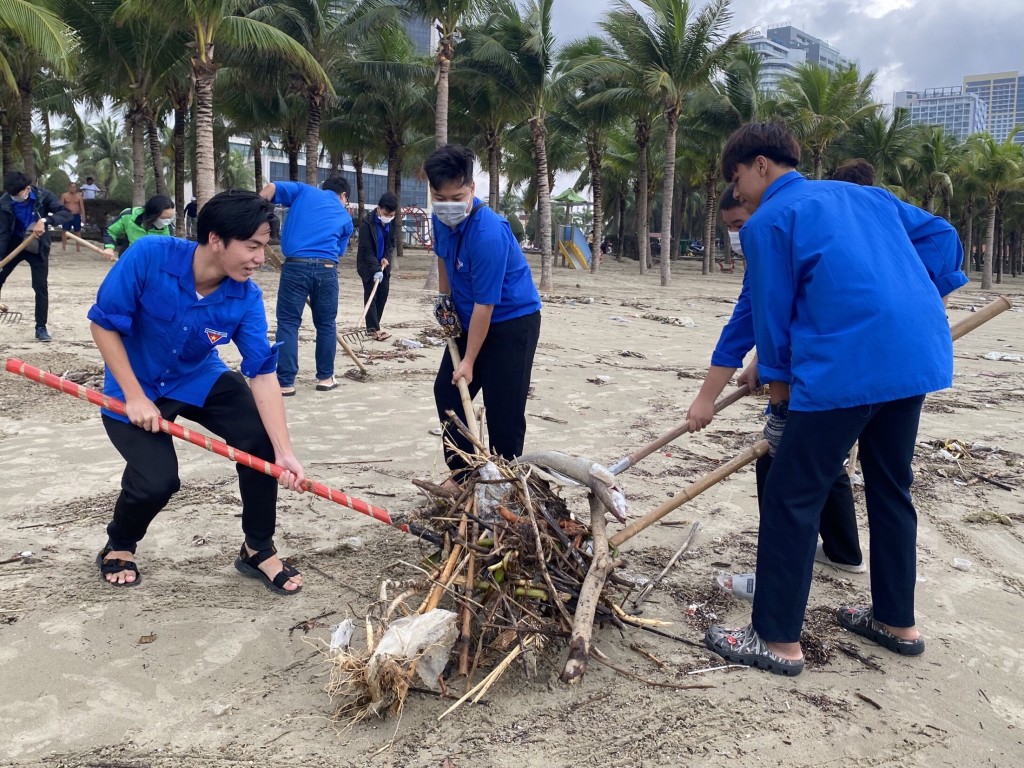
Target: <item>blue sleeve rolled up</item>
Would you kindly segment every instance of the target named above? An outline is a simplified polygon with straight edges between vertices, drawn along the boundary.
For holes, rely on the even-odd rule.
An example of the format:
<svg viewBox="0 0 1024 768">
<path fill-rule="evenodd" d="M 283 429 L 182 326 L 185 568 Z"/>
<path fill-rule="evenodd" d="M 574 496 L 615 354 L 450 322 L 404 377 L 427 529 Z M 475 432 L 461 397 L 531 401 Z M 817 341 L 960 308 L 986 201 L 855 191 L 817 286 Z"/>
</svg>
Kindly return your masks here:
<svg viewBox="0 0 1024 768">
<path fill-rule="evenodd" d="M 89 319 L 105 329 L 118 332 L 124 335 L 131 335 L 133 328 L 133 320 L 138 310 L 139 302 L 145 283 L 146 272 L 150 265 L 148 257 L 149 250 L 145 248 L 130 248 L 112 267 L 100 285 L 95 303 L 88 311 L 87 315 Z"/>
<path fill-rule="evenodd" d="M 966 284 L 969 280 L 961 269 L 964 254 L 961 241 L 955 229 L 949 222 L 922 209 L 899 200 L 893 196 L 902 223 L 913 246 L 925 267 L 940 296 L 945 296 Z"/>
</svg>

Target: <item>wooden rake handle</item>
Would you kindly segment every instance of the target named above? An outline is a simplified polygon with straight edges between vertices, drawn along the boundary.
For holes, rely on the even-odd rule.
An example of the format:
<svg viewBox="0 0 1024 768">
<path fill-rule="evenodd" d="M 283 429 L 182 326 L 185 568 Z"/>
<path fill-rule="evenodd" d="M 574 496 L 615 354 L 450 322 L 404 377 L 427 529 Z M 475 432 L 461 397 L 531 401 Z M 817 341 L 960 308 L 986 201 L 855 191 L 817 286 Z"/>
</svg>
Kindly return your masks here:
<svg viewBox="0 0 1024 768">
<path fill-rule="evenodd" d="M 37 237 L 34 233 L 29 233 L 19 245 L 0 261 L 0 270 L 19 255 L 28 245 L 31 241 Z"/>
</svg>

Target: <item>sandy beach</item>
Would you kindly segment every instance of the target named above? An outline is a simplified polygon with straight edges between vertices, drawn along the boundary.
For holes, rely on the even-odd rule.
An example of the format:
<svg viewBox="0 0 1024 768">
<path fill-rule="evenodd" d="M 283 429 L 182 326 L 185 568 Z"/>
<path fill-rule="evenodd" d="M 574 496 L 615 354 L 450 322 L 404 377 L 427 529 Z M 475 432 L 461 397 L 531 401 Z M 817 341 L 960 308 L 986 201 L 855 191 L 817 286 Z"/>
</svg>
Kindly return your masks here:
<svg viewBox="0 0 1024 768">
<path fill-rule="evenodd" d="M 840 630 L 832 616 L 838 604 L 869 601 L 869 578 L 816 565 L 805 628 L 810 665 L 794 680 L 745 669 L 717 669 L 723 661 L 699 647 L 638 631 L 599 630 L 595 644 L 628 676 L 597 662 L 575 688 L 557 682 L 566 648 L 549 643 L 531 680 L 513 666 L 483 701 L 437 721 L 452 702 L 413 692 L 401 717 L 347 725 L 332 722 L 323 641 L 344 617 L 363 617 L 384 578 L 409 578 L 428 545 L 320 498 L 281 492 L 277 546 L 297 561 L 307 585 L 295 599 L 277 597 L 231 567 L 241 541 L 236 474 L 228 461 L 178 442 L 182 489 L 155 521 L 136 555 L 145 581 L 136 589 L 115 589 L 101 582 L 94 562 L 118 491 L 123 462 L 105 436 L 96 407 L 5 372 L 0 383 L 0 765 L 135 768 L 235 768 L 240 765 L 542 768 L 699 765 L 774 766 L 1015 766 L 1024 763 L 1024 397 L 1024 278 L 1010 279 L 983 294 L 975 281 L 950 297 L 951 324 L 1001 294 L 1016 306 L 955 344 L 955 387 L 927 398 L 915 461 L 915 498 L 919 515 L 918 620 L 928 645 L 923 657 L 903 659 Z M 641 278 L 635 262 L 608 262 L 597 276 L 555 267 L 555 291 L 546 298 L 529 408 L 527 447 L 585 454 L 609 464 L 677 424 L 701 383 L 711 351 L 740 287 L 742 272 L 701 277 L 696 261 L 673 264 L 673 286 L 661 289 L 656 272 Z M 443 348 L 432 344 L 431 296 L 422 290 L 428 259 L 421 251 L 401 260 L 382 325 L 394 335 L 386 342 L 365 342 L 369 381 L 344 380 L 333 393 L 314 392 L 313 333 L 308 314 L 301 329 L 298 395 L 286 401 L 293 440 L 309 476 L 391 511 L 411 512 L 424 501 L 410 480 L 445 477 L 430 386 Z M 673 622 L 668 632 L 699 642 L 708 622 L 747 624 L 750 605 L 717 591 L 717 573 L 753 570 L 758 522 L 753 467 L 745 468 L 626 544 L 627 569 L 653 578 L 699 520 L 699 537 L 655 592 L 643 615 Z M 3 289 L 3 301 L 26 315 L 18 325 L 0 325 L 0 354 L 98 386 L 101 363 L 84 316 L 109 265 L 98 257 L 56 247 L 50 259 L 51 345 L 34 341 L 29 269 L 18 268 Z M 760 438 L 762 399 L 744 398 L 699 435 L 681 438 L 622 475 L 632 516 L 639 516 Z M 351 255 L 343 264 L 339 328 L 349 331 L 360 314 L 362 291 Z M 272 324 L 278 274 L 268 269 L 258 275 Z M 870 551 L 862 488 L 856 492 L 863 542 Z M 581 514 L 587 503 L 579 491 L 566 494 Z M 354 366 L 339 352 L 338 374 Z M 235 366 L 239 356 L 230 346 L 224 360 Z"/>
</svg>

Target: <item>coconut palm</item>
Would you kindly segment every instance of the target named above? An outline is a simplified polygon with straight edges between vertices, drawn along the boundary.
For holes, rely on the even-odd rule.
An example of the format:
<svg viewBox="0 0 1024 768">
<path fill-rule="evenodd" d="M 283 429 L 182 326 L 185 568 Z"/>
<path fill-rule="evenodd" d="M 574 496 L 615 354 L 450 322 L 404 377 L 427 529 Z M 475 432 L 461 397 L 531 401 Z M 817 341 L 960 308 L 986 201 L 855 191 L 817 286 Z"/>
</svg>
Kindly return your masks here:
<svg viewBox="0 0 1024 768">
<path fill-rule="evenodd" d="M 195 83 L 196 135 L 197 145 L 196 194 L 200 208 L 213 194 L 215 189 L 213 88 L 216 72 L 221 63 L 220 54 L 225 53 L 225 60 L 248 66 L 262 64 L 269 58 L 275 58 L 294 66 L 310 81 L 329 82 L 321 66 L 299 42 L 282 31 L 263 21 L 243 15 L 258 9 L 263 4 L 255 0 L 124 0 L 114 16 L 115 22 L 151 18 L 161 19 L 170 30 L 182 32 L 189 37 Z"/>
<path fill-rule="evenodd" d="M 970 138 L 970 165 L 972 175 L 976 176 L 985 191 L 987 206 L 987 227 L 981 289 L 990 290 L 992 286 L 993 264 L 995 260 L 996 232 L 1000 198 L 1006 191 L 1020 188 L 1024 183 L 1024 148 L 1013 140 L 1020 129 L 1016 129 L 1001 143 L 997 142 L 988 134 Z"/>
<path fill-rule="evenodd" d="M 857 122 L 874 114 L 880 106 L 870 101 L 869 94 L 874 82 L 874 72 L 862 78 L 855 64 L 832 71 L 819 64 L 804 64 L 778 82 L 782 98 L 781 111 L 787 117 L 797 135 L 810 151 L 812 163 L 812 174 L 815 179 L 822 178 L 822 161 L 829 146 L 850 131 Z"/>
<path fill-rule="evenodd" d="M 715 0 L 698 12 L 692 9 L 689 0 L 638 0 L 647 12 L 642 13 L 624 0 L 619 0 L 615 9 L 607 15 L 605 25 L 618 28 L 614 35 L 632 64 L 640 70 L 645 92 L 659 105 L 666 126 L 664 160 L 661 233 L 664 241 L 661 263 L 661 284 L 666 287 L 671 281 L 671 269 L 668 251 L 672 220 L 677 134 L 686 96 L 692 90 L 709 84 L 714 76 L 726 65 L 742 39 L 742 32 L 727 36 L 724 32 L 732 18 L 728 0 Z"/>
<path fill-rule="evenodd" d="M 953 189 L 951 180 L 967 156 L 967 147 L 957 142 L 955 137 L 945 133 L 942 126 L 920 126 L 911 153 L 907 159 L 907 163 L 917 180 L 921 190 L 922 207 L 929 211 L 933 211 L 935 198 L 940 197 L 943 203 L 943 215 L 948 219 L 951 214 L 950 208 Z"/>
<path fill-rule="evenodd" d="M 533 145 L 538 207 L 538 240 L 541 252 L 540 291 L 550 291 L 552 287 L 552 231 L 546 121 L 548 107 L 550 78 L 555 60 L 555 42 L 551 26 L 551 13 L 554 0 L 526 0 L 522 8 L 513 0 L 491 0 L 492 9 L 482 25 L 464 31 L 472 47 L 472 61 L 467 64 L 480 73 L 490 75 L 498 87 L 506 92 L 526 117 Z"/>
<path fill-rule="evenodd" d="M 846 156 L 863 158 L 875 167 L 877 181 L 890 188 L 904 188 L 907 162 L 919 135 L 917 129 L 910 125 L 909 113 L 906 109 L 896 108 L 890 116 L 879 114 L 872 115 L 856 124 L 843 146 Z"/>
<path fill-rule="evenodd" d="M 87 125 L 85 148 L 79 155 L 79 176 L 92 175 L 100 181 L 100 186 L 111 196 L 121 174 L 132 171 L 132 153 L 130 144 L 121 130 L 111 117 L 104 117 L 95 123 Z"/>
</svg>

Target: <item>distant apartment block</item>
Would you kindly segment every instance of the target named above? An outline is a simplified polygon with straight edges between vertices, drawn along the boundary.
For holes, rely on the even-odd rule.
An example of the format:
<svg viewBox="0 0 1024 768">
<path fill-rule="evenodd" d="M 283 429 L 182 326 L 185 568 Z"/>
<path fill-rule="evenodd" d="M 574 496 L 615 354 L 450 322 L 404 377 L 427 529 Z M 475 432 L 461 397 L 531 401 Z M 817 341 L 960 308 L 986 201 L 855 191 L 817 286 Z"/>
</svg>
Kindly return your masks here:
<svg viewBox="0 0 1024 768">
<path fill-rule="evenodd" d="M 795 70 L 797 66 L 806 62 L 820 65 L 834 71 L 850 62 L 828 43 L 788 24 L 769 26 L 765 35 L 760 29 L 754 29 L 744 42 L 762 57 L 762 87 L 769 91 L 777 90 L 780 79 Z"/>
<path fill-rule="evenodd" d="M 1024 127 L 1024 77 L 1015 71 L 964 76 L 963 89 L 967 93 L 976 95 L 985 104 L 987 111 L 987 130 L 996 141 L 1004 142 L 1014 128 L 1018 126 Z M 1015 142 L 1024 144 L 1024 130 L 1015 137 Z"/>
<path fill-rule="evenodd" d="M 955 136 L 961 142 L 969 135 L 987 130 L 987 106 L 976 93 L 968 93 L 960 86 L 941 88 L 931 88 L 920 91 L 903 91 L 894 93 L 893 107 L 908 109 L 910 124 L 941 126 L 947 135 Z"/>
</svg>

